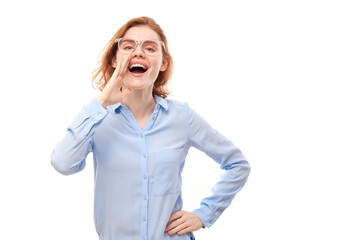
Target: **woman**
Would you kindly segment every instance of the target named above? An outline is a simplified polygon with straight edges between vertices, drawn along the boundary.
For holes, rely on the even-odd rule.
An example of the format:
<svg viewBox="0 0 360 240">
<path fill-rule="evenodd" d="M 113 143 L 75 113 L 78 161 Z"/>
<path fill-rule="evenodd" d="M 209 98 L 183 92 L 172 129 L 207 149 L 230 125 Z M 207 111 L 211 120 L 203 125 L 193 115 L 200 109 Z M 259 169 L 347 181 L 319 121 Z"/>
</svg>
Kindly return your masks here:
<svg viewBox="0 0 360 240">
<path fill-rule="evenodd" d="M 85 166 L 85 160 L 88 153 L 93 151 L 95 182 L 94 217 L 97 232 L 101 240 L 138 239 L 160 240 L 165 239 L 195 239 L 192 232 L 205 227 L 210 227 L 229 204 L 235 195 L 244 186 L 250 170 L 249 165 L 239 149 L 210 126 L 186 104 L 166 99 L 168 92 L 165 87 L 172 73 L 172 59 L 167 46 L 167 40 L 160 26 L 147 16 L 130 20 L 116 32 L 106 48 L 99 67 L 94 74 L 94 80 L 101 93 L 85 106 L 69 127 L 65 137 L 58 143 L 52 153 L 52 164 L 56 170 L 65 175 L 73 174 L 82 170 Z M 222 178 L 214 187 L 212 196 L 202 199 L 201 207 L 191 212 L 182 210 L 181 185 L 182 181 L 181 174 L 187 153 L 191 145 L 209 155 L 226 170 Z"/>
</svg>

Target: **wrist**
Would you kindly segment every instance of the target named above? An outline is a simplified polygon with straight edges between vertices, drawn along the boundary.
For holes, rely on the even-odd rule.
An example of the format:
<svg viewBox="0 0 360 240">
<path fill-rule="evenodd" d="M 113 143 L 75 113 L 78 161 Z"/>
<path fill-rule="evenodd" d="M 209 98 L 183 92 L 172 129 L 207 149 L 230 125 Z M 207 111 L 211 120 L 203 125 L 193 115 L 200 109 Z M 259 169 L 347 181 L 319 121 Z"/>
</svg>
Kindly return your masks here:
<svg viewBox="0 0 360 240">
<path fill-rule="evenodd" d="M 101 94 L 97 96 L 97 98 L 104 109 L 105 108 L 109 105 L 107 102 L 107 101 L 104 100 L 102 96 L 102 94 Z"/>
</svg>

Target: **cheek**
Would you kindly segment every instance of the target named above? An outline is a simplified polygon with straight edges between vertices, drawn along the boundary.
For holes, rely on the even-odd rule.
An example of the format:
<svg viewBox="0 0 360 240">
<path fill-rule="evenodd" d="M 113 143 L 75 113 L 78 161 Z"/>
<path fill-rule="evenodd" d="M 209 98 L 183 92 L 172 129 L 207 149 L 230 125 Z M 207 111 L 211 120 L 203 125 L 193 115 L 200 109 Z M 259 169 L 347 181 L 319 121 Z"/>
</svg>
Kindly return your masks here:
<svg viewBox="0 0 360 240">
<path fill-rule="evenodd" d="M 152 67 L 154 72 L 159 72 L 161 67 L 162 62 L 158 60 L 157 60 L 152 63 Z"/>
<path fill-rule="evenodd" d="M 149 76 L 151 76 L 150 78 L 154 80 L 152 81 L 156 81 L 156 80 L 160 72 L 160 70 L 161 64 L 159 63 L 153 63 L 151 69 L 151 73 L 150 71 Z"/>
</svg>

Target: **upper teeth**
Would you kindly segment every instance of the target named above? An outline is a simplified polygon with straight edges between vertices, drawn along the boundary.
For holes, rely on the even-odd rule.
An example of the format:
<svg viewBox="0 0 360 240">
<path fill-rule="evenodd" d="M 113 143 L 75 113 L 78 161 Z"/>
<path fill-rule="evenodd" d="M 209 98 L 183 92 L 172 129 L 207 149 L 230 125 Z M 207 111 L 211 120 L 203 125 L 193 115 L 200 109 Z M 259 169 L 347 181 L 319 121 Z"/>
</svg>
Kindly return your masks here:
<svg viewBox="0 0 360 240">
<path fill-rule="evenodd" d="M 133 64 L 129 67 L 131 68 L 136 67 L 143 67 L 141 68 L 145 69 L 147 68 L 143 65 L 136 63 L 137 64 Z"/>
</svg>

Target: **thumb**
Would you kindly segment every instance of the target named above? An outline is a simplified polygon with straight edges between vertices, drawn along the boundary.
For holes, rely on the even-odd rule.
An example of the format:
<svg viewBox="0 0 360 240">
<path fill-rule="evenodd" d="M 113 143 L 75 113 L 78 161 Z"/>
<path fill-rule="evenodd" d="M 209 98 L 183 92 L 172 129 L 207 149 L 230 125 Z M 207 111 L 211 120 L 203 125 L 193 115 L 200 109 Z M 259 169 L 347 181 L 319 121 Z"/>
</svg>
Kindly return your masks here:
<svg viewBox="0 0 360 240">
<path fill-rule="evenodd" d="M 122 88 L 121 91 L 124 98 L 127 94 L 128 95 L 131 91 L 131 89 L 129 88 Z"/>
</svg>

